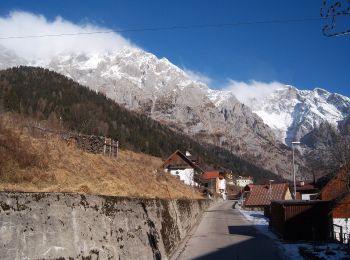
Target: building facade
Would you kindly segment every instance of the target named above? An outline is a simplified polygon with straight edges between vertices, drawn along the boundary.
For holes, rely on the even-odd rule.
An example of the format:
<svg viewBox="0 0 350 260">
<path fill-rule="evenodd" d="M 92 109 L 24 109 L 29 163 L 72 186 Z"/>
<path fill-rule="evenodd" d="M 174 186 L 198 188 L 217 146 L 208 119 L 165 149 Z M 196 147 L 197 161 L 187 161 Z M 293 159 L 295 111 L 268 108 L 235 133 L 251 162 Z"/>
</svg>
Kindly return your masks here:
<svg viewBox="0 0 350 260">
<path fill-rule="evenodd" d="M 164 161 L 163 166 L 165 172 L 177 177 L 187 185 L 194 186 L 198 186 L 200 182 L 200 176 L 203 171 L 196 163 L 196 161 L 192 160 L 178 150 L 177 150 Z"/>
<path fill-rule="evenodd" d="M 244 188 L 246 185 L 253 184 L 253 178 L 249 176 L 250 177 L 246 177 L 240 176 L 236 179 L 236 186 L 238 186 Z"/>
</svg>

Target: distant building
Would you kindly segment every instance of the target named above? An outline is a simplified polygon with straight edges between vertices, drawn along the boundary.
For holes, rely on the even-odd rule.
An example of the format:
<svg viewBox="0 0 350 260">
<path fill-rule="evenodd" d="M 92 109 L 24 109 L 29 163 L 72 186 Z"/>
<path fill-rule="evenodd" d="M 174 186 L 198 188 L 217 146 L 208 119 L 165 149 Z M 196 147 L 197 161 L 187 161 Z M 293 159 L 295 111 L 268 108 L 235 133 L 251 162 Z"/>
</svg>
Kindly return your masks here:
<svg viewBox="0 0 350 260">
<path fill-rule="evenodd" d="M 164 161 L 163 166 L 164 170 L 172 175 L 177 176 L 186 184 L 192 186 L 198 186 L 200 182 L 200 175 L 204 171 L 198 166 L 197 161 L 199 160 L 191 160 L 189 157 L 177 150 L 172 154 Z"/>
<path fill-rule="evenodd" d="M 203 186 L 208 192 L 212 194 L 217 193 L 222 195 L 225 200 L 226 198 L 227 188 L 226 175 L 224 172 L 216 171 L 207 171 L 202 174 L 201 178 L 201 182 Z"/>
<path fill-rule="evenodd" d="M 246 177 L 240 176 L 236 179 L 236 186 L 242 187 L 242 188 L 246 186 L 246 185 L 253 184 L 253 178 L 249 176 L 250 177 Z"/>
<path fill-rule="evenodd" d="M 270 205 L 272 200 L 291 200 L 292 198 L 289 188 L 288 183 L 282 183 L 278 184 L 272 183 L 265 185 L 258 185 L 250 184 L 245 187 L 246 198 L 244 202 L 244 208 L 248 209 L 257 210 L 265 210 L 265 207 Z"/>
<path fill-rule="evenodd" d="M 226 190 L 226 185 L 225 174 L 224 172 L 216 171 L 206 171 L 201 175 L 202 184 L 206 189 L 212 193 L 220 193 L 220 189 L 225 190 Z"/>
<path fill-rule="evenodd" d="M 312 182 L 307 183 L 303 181 L 300 181 L 296 186 L 296 199 L 301 200 L 312 200 L 316 198 L 320 191 Z"/>
</svg>

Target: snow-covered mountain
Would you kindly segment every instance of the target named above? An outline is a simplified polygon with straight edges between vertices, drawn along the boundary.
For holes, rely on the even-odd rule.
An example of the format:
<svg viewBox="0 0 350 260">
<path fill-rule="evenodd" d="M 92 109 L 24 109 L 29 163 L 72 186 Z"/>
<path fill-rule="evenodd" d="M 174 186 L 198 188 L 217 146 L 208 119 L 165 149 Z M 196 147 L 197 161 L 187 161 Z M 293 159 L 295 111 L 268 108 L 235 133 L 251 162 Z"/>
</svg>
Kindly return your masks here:
<svg viewBox="0 0 350 260">
<path fill-rule="evenodd" d="M 158 59 L 155 55 L 136 48 L 125 48 L 117 51 L 86 53 L 68 53 L 60 54 L 48 60 L 23 61 L 21 58 L 17 60 L 18 65 L 28 65 L 45 67 L 67 76 L 80 83 L 98 92 L 102 92 L 108 97 L 127 108 L 147 115 L 156 120 L 169 126 L 175 130 L 183 132 L 200 141 L 217 145 L 222 147 L 258 166 L 265 168 L 285 178 L 291 179 L 291 153 L 290 149 L 277 140 L 273 131 L 263 121 L 259 116 L 252 112 L 248 106 L 239 102 L 231 91 L 211 90 L 204 84 L 193 79 L 185 72 L 164 58 Z M 0 66 L 4 68 L 16 65 L 16 59 L 3 50 L 0 54 Z M 7 64 L 6 57 L 10 57 Z"/>
<path fill-rule="evenodd" d="M 271 93 L 260 99 L 256 99 L 252 98 L 245 102 L 252 110 L 255 113 L 261 117 L 265 123 L 271 127 L 275 133 L 278 139 L 287 144 L 290 145 L 292 141 L 299 140 L 314 129 L 319 127 L 321 123 L 326 122 L 335 126 L 346 117 L 350 114 L 350 98 L 338 94 L 329 92 L 323 89 L 317 88 L 313 90 L 299 90 L 292 86 L 286 86 L 275 90 Z"/>
</svg>

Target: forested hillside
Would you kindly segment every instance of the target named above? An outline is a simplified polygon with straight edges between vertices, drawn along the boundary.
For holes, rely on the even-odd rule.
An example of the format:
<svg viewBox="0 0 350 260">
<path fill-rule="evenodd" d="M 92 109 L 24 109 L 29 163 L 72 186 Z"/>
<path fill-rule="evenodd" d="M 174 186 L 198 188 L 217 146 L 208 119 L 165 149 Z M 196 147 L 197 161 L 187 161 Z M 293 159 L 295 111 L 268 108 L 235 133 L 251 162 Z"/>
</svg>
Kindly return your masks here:
<svg viewBox="0 0 350 260">
<path fill-rule="evenodd" d="M 143 115 L 128 111 L 100 93 L 96 93 L 66 77 L 46 69 L 30 67 L 17 67 L 0 72 L 0 110 L 17 112 L 23 115 L 27 115 L 39 120 L 48 120 L 54 123 L 62 125 L 66 128 L 79 132 L 89 134 L 106 135 L 118 140 L 123 148 L 160 157 L 164 157 L 179 149 L 183 151 L 188 150 L 197 155 L 206 163 L 208 168 L 221 166 L 232 170 L 238 174 L 254 176 L 256 180 L 272 177 L 276 179 L 276 175 L 268 171 L 258 168 L 246 161 L 242 160 L 224 149 L 209 144 L 201 144 L 186 136 L 176 133 L 165 126 Z"/>
</svg>

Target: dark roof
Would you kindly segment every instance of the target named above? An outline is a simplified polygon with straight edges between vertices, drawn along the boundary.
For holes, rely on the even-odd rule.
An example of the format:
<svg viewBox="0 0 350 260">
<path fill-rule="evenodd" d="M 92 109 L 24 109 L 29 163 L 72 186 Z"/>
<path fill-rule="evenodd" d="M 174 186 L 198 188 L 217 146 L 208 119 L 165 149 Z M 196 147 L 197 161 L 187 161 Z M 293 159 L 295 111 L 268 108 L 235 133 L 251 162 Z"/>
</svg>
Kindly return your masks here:
<svg viewBox="0 0 350 260">
<path fill-rule="evenodd" d="M 328 201 L 316 200 L 274 200 L 270 202 L 274 204 L 292 205 L 306 205 L 323 204 L 329 204 L 329 202 Z"/>
<path fill-rule="evenodd" d="M 180 157 L 186 164 L 200 172 L 204 172 L 199 166 L 192 162 L 192 160 L 191 160 L 180 151 L 178 150 L 177 150 L 172 154 L 164 161 L 163 166 L 163 167 L 167 167 L 171 166 L 171 164 L 175 157 L 176 156 Z"/>
<path fill-rule="evenodd" d="M 306 183 L 305 185 L 301 186 L 296 186 L 296 191 L 301 193 L 310 192 L 319 192 L 319 189 L 314 185 L 310 183 Z"/>
<path fill-rule="evenodd" d="M 250 189 L 248 196 L 244 203 L 245 206 L 263 206 L 268 205 L 270 204 L 270 200 L 284 200 L 285 197 L 289 187 L 287 183 L 283 183 L 279 184 L 271 184 L 271 192 L 270 190 L 270 186 L 269 184 L 265 185 L 249 185 Z"/>
</svg>

